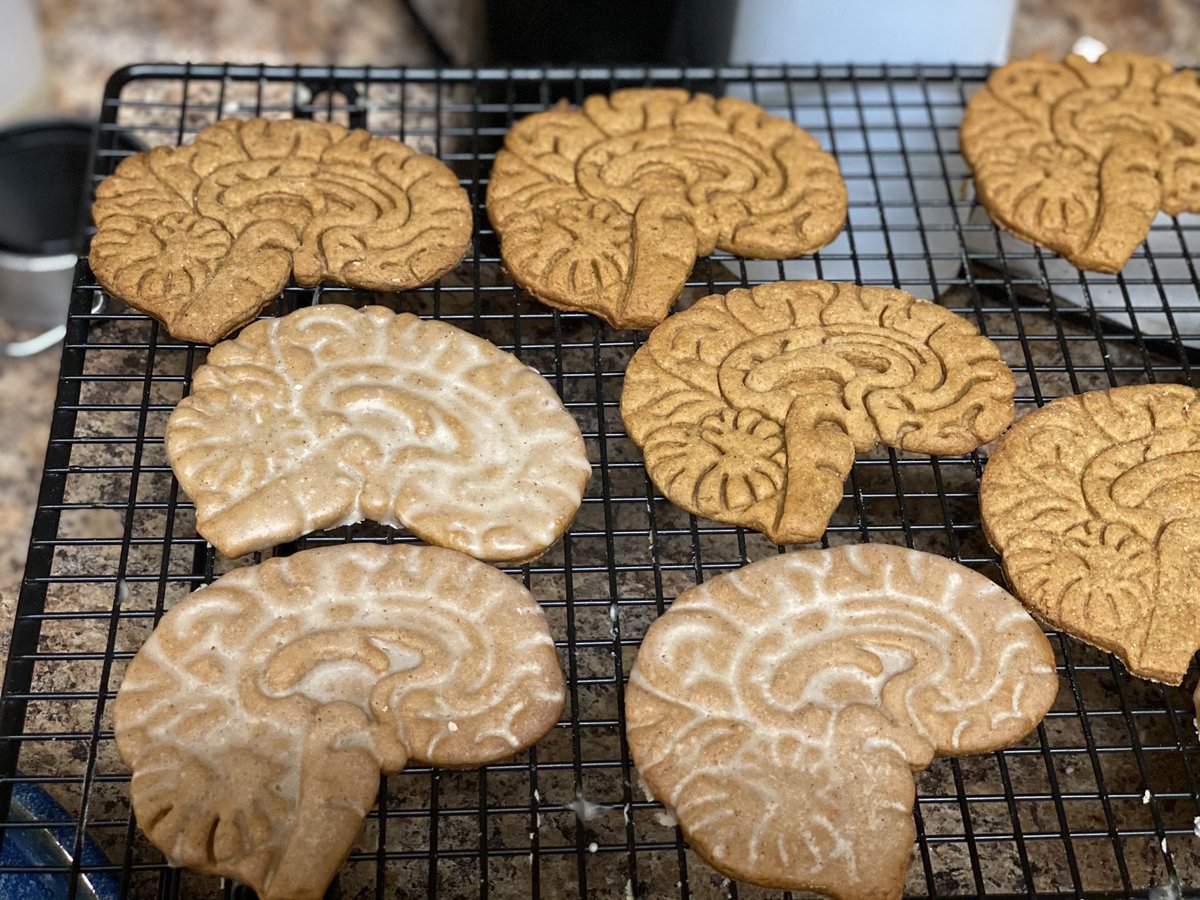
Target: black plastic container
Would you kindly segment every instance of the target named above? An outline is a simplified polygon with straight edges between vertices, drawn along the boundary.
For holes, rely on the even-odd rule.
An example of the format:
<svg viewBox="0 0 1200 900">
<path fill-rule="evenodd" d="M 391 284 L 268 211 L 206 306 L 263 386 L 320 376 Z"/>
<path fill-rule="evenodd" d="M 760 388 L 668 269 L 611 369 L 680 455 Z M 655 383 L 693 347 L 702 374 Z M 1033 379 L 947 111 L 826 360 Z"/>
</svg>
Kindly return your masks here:
<svg viewBox="0 0 1200 900">
<path fill-rule="evenodd" d="M 88 177 L 97 132 L 95 123 L 74 120 L 48 120 L 0 129 L 0 316 L 24 327 L 51 327 L 65 323 L 73 269 L 84 244 L 87 221 Z M 116 147 L 133 152 L 144 148 L 138 142 L 124 134 L 116 136 Z"/>
</svg>

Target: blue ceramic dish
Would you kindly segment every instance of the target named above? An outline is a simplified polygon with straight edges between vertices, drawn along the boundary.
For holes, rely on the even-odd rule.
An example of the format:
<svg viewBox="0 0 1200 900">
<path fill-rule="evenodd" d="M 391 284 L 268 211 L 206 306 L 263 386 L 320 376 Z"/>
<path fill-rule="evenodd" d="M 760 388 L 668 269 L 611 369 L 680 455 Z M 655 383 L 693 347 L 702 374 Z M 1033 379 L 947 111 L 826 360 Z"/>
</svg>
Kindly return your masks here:
<svg viewBox="0 0 1200 900">
<path fill-rule="evenodd" d="M 6 868 L 20 867 L 30 872 L 0 872 L 0 898 L 7 900 L 66 900 L 69 894 L 69 874 L 64 872 L 38 872 L 44 868 L 71 866 L 75 837 L 75 827 L 58 826 L 10 828 L 6 830 L 0 855 L 0 865 Z M 17 783 L 14 787 L 9 821 L 17 823 L 66 822 L 73 818 L 38 785 Z M 108 872 L 85 871 L 80 877 L 75 896 L 79 900 L 119 900 L 119 887 L 116 879 Z M 85 867 L 109 865 L 109 860 L 91 838 L 85 835 L 80 862 Z"/>
</svg>

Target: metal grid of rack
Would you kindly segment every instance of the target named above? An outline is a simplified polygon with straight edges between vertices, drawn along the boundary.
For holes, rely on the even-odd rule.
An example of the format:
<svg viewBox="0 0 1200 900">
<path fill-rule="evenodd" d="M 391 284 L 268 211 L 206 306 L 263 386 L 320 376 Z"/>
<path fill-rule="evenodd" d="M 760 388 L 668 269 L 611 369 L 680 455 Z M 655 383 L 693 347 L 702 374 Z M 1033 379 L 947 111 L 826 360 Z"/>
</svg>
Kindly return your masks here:
<svg viewBox="0 0 1200 900">
<path fill-rule="evenodd" d="M 398 308 L 448 320 L 511 351 L 548 377 L 582 425 L 595 471 L 571 533 L 542 559 L 513 571 L 545 605 L 571 687 L 563 721 L 527 754 L 474 773 L 414 767 L 382 781 L 379 800 L 330 896 L 760 897 L 779 894 L 726 882 L 692 854 L 659 806 L 643 797 L 623 739 L 622 687 L 645 627 L 687 586 L 776 551 L 758 535 L 688 516 L 656 494 L 617 415 L 622 371 L 645 334 L 613 331 L 588 315 L 553 312 L 517 290 L 503 272 L 482 203 L 492 154 L 513 121 L 554 102 L 631 85 L 672 85 L 746 97 L 801 124 L 837 155 L 851 198 L 845 233 L 816 256 L 776 264 L 717 255 L 699 262 L 681 301 L 781 277 L 815 277 L 899 286 L 940 302 L 979 324 L 1017 375 L 1019 413 L 1065 394 L 1134 382 L 1200 383 L 1200 283 L 1192 259 L 1200 243 L 1197 221 L 1162 217 L 1121 276 L 1082 274 L 1053 256 L 1003 237 L 976 206 L 956 136 L 963 103 L 988 72 L 974 67 L 457 71 L 288 67 L 142 65 L 116 73 L 106 91 L 94 176 L 97 182 L 119 162 L 114 133 L 128 130 L 151 146 L 178 144 L 222 116 L 310 117 L 367 127 L 436 153 L 457 171 L 475 206 L 476 236 L 466 260 L 437 285 L 384 299 Z M 127 774 L 112 745 L 111 703 L 125 666 L 165 609 L 233 565 L 195 536 L 192 506 L 173 479 L 163 453 L 163 424 L 206 351 L 174 340 L 146 317 L 96 303 L 100 290 L 83 260 L 76 275 L 48 453 L 0 706 L 0 812 L 23 787 L 40 786 L 62 805 L 66 818 L 50 821 L 0 820 L 0 834 L 50 827 L 68 852 L 53 866 L 0 862 L 0 879 L 30 872 L 59 882 L 70 896 L 229 897 L 245 889 L 168 867 L 130 819 Z M 1012 749 L 965 760 L 940 759 L 918 777 L 917 844 L 906 888 L 911 896 L 1167 897 L 1200 881 L 1200 751 L 1187 692 L 1130 678 L 1109 655 L 1052 633 L 1063 685 L 1056 706 L 1036 733 Z M 943 553 L 999 579 L 997 562 L 980 531 L 976 493 L 987 451 L 941 460 L 882 448 L 857 460 L 825 543 L 883 541 Z M 346 290 L 288 288 L 266 315 L 317 302 L 379 302 L 381 298 Z M 346 540 L 406 541 L 410 535 L 358 525 L 314 536 L 275 552 Z"/>
</svg>

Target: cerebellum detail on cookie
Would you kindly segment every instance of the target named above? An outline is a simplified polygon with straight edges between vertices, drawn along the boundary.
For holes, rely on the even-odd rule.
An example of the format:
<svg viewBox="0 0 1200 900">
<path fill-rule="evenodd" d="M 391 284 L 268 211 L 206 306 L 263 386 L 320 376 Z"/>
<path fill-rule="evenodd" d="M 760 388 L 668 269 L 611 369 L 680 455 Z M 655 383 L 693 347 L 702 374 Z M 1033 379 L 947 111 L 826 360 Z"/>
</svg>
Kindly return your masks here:
<svg viewBox="0 0 1200 900">
<path fill-rule="evenodd" d="M 166 453 L 183 490 L 195 501 L 197 531 L 228 557 L 264 549 L 314 531 L 365 520 L 406 527 L 424 539 L 488 561 L 518 563 L 540 556 L 567 529 L 579 508 L 591 470 L 580 429 L 549 382 L 509 353 L 450 325 L 376 307 L 359 310 L 334 304 L 301 309 L 287 316 L 255 322 L 236 339 L 216 345 L 194 377 L 192 393 L 173 411 L 166 428 Z"/>
<path fill-rule="evenodd" d="M 551 306 L 588 311 L 618 328 L 648 328 L 665 318 L 697 259 L 719 248 L 751 257 L 779 259 L 813 252 L 839 234 L 846 216 L 847 194 L 835 162 L 807 132 L 747 101 L 665 89 L 631 89 L 587 98 L 578 110 L 559 107 L 521 119 L 510 131 L 492 169 L 487 195 L 488 216 L 500 237 L 503 262 L 518 284 Z"/>
<path fill-rule="evenodd" d="M 1008 746 L 1033 730 L 1055 700 L 1057 684 L 1053 653 L 1039 627 L 1011 596 L 983 576 L 944 558 L 896 547 L 865 545 L 822 551 L 799 551 L 757 562 L 684 592 L 649 630 L 639 651 L 625 695 L 629 746 L 642 781 L 673 812 L 692 848 L 725 875 L 768 887 L 816 891 L 835 898 L 900 898 L 915 833 L 913 772 L 928 766 L 933 756 L 978 753 Z"/>
<path fill-rule="evenodd" d="M 1035 614 L 1068 633 L 1118 655 L 1135 676 L 1180 684 L 1200 643 L 1200 392 L 1182 385 L 1140 385 L 1061 398 L 1019 420 L 987 462 L 980 488 L 982 523 L 989 542 L 1000 552 L 1005 574 L 1018 595 Z"/>
<path fill-rule="evenodd" d="M 396 291 L 428 284 L 456 265 L 467 249 L 473 227 L 469 199 L 445 164 L 398 141 L 328 123 L 228 119 L 201 130 L 190 146 L 157 149 L 128 158 L 98 188 L 93 214 L 98 229 L 88 257 L 94 273 L 108 291 L 163 322 L 176 338 L 213 343 L 250 319 L 285 286 L 291 274 L 304 287 L 327 281 L 369 290 Z"/>
<path fill-rule="evenodd" d="M 1108 52 L 1093 63 L 1073 54 L 1061 63 L 1035 59 L 1012 62 L 994 71 L 985 85 L 970 100 L 961 125 L 962 152 L 973 171 L 978 195 L 996 222 L 1019 237 L 1056 250 L 1080 268 L 1118 273 L 1145 237 L 1159 209 L 1171 214 L 1200 211 L 1200 90 L 1194 70 L 1176 72 L 1168 61 L 1130 53 Z"/>
<path fill-rule="evenodd" d="M 117 747 L 134 774 L 130 793 L 139 826 L 173 863 L 243 880 L 265 900 L 319 898 L 345 858 L 378 791 L 380 773 L 396 773 L 410 761 L 446 767 L 475 767 L 507 757 L 535 743 L 556 723 L 564 702 L 564 682 L 545 616 L 522 585 L 492 567 L 451 551 L 426 547 L 355 544 L 306 551 L 233 571 L 171 609 L 130 664 L 117 696 L 113 715 Z"/>
<path fill-rule="evenodd" d="M 995 345 L 964 318 L 898 290 L 819 282 L 782 282 L 708 297 L 656 327 L 628 366 L 621 398 L 621 414 L 630 437 L 643 449 L 646 467 L 656 486 L 673 502 L 698 515 L 760 530 L 777 543 L 805 543 L 821 538 L 837 505 L 855 456 L 881 443 L 911 451 L 945 455 L 969 452 L 997 437 L 1012 420 L 1015 384 Z"/>
</svg>

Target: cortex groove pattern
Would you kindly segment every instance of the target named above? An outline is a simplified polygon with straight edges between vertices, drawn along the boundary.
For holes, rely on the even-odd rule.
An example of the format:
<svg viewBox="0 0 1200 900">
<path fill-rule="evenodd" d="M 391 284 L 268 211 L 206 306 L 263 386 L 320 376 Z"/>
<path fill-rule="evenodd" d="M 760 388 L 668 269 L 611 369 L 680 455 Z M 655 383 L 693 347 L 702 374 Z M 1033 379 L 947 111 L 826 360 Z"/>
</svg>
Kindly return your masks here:
<svg viewBox="0 0 1200 900">
<path fill-rule="evenodd" d="M 935 754 L 962 755 L 1007 747 L 1033 730 L 1055 700 L 1057 680 L 1050 643 L 1018 602 L 985 577 L 942 557 L 884 545 L 859 545 L 820 551 L 799 551 L 757 562 L 688 590 L 648 630 L 632 671 L 626 697 L 629 745 L 641 779 L 674 814 L 693 849 L 728 876 L 774 888 L 816 891 L 835 898 L 900 898 L 914 838 L 914 773 L 928 766 Z"/>
<path fill-rule="evenodd" d="M 503 262 L 518 284 L 551 306 L 588 311 L 618 328 L 649 328 L 664 319 L 698 258 L 719 249 L 751 257 L 779 259 L 810 253 L 832 240 L 841 230 L 847 210 L 847 192 L 835 162 L 805 130 L 747 101 L 667 89 L 630 89 L 586 98 L 579 110 L 561 106 L 519 120 L 507 135 L 493 167 L 487 191 L 488 216 L 500 237 Z"/>
<path fill-rule="evenodd" d="M 329 282 L 378 291 L 404 290 L 432 282 L 459 263 L 470 241 L 472 218 L 469 200 L 454 174 L 441 162 L 398 141 L 328 123 L 228 119 L 201 130 L 190 146 L 156 149 L 125 159 L 98 188 L 92 214 L 98 228 L 88 256 L 93 272 L 104 287 L 130 305 L 162 321 L 175 338 L 213 343 L 250 319 L 294 277 L 304 287 Z"/>
<path fill-rule="evenodd" d="M 1200 211 L 1200 90 L 1194 70 L 1175 71 L 1168 61 L 1129 53 L 1108 52 L 1094 63 L 1073 54 L 1062 63 L 1038 59 L 1017 61 L 997 69 L 970 101 L 961 123 L 961 151 L 973 170 L 978 195 L 996 222 L 1020 238 L 1056 250 L 1081 269 L 1118 273 L 1147 234 L 1159 209 L 1171 214 Z"/>
<path fill-rule="evenodd" d="M 620 410 L 630 437 L 643 449 L 646 467 L 656 486 L 673 502 L 696 515 L 755 528 L 777 543 L 805 543 L 821 538 L 838 503 L 855 455 L 880 443 L 915 452 L 947 455 L 966 453 L 997 437 L 1013 419 L 1015 382 L 995 346 L 964 318 L 898 290 L 819 282 L 783 282 L 707 297 L 656 327 L 627 368 Z"/>
<path fill-rule="evenodd" d="M 208 873 L 230 876 L 252 885 L 263 899 L 319 898 L 345 858 L 378 791 L 380 772 L 397 773 L 407 762 L 467 768 L 502 759 L 533 744 L 556 723 L 564 702 L 564 683 L 545 617 L 533 597 L 517 582 L 488 565 L 442 548 L 353 544 L 307 551 L 233 571 L 171 609 L 130 664 L 114 705 L 117 749 L 133 771 L 131 795 L 139 826 L 171 861 Z"/>
<path fill-rule="evenodd" d="M 228 557 L 267 548 L 314 531 L 369 519 L 393 526 L 404 526 L 426 540 L 493 562 L 523 562 L 541 555 L 568 527 L 581 503 L 591 469 L 580 429 L 552 387 L 536 372 L 492 344 L 449 325 L 373 306 L 360 310 L 333 304 L 300 309 L 285 317 L 260 320 L 213 349 L 193 380 L 193 392 L 173 411 L 166 428 L 166 453 L 180 484 L 196 505 L 197 531 Z"/>
<path fill-rule="evenodd" d="M 1063 398 L 1024 416 L 1004 438 L 986 466 L 981 484 L 981 519 L 989 542 L 1001 553 L 1004 571 L 1015 592 L 1037 616 L 1077 637 L 1118 655 L 1134 675 L 1175 684 L 1182 682 L 1200 639 L 1200 392 L 1178 384 L 1123 387 Z"/>
</svg>

